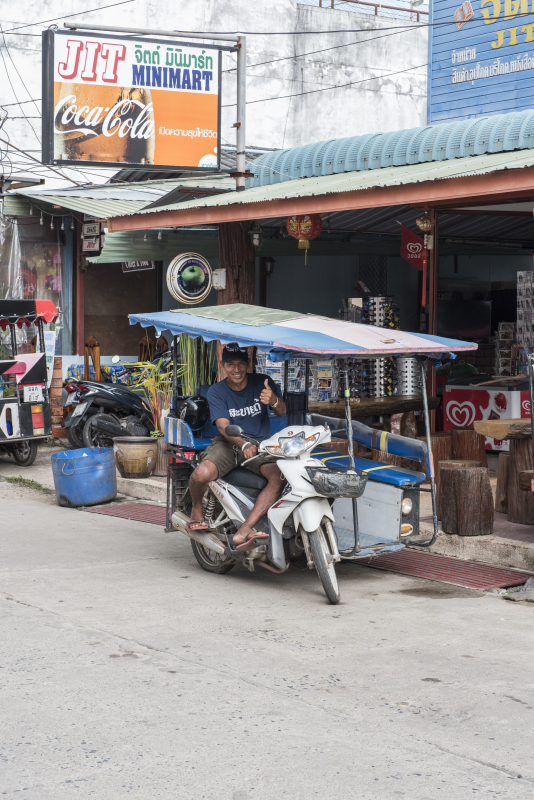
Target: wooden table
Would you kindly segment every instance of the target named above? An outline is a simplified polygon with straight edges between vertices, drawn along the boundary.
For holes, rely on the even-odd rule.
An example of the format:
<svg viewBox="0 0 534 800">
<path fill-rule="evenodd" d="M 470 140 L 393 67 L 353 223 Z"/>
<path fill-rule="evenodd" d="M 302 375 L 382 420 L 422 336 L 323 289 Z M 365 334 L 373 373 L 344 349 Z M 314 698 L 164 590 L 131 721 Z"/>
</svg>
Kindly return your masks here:
<svg viewBox="0 0 534 800">
<path fill-rule="evenodd" d="M 423 410 L 423 396 L 411 395 L 404 396 L 382 397 L 363 399 L 359 401 L 351 400 L 351 410 L 352 418 L 358 418 L 377 415 L 387 417 L 400 413 Z M 343 399 L 336 403 L 324 402 L 309 403 L 308 412 L 327 416 L 341 418 L 345 418 L 345 405 Z M 429 397 L 428 402 L 429 410 L 434 410 L 439 404 L 441 398 Z"/>
<path fill-rule="evenodd" d="M 500 441 L 505 440 L 510 440 L 510 459 L 508 473 L 507 495 L 508 505 L 508 520 L 520 524 L 534 524 L 534 493 L 519 490 L 519 473 L 525 471 L 532 470 L 531 425 L 530 419 L 501 419 L 498 420 L 474 421 L 474 428 L 477 433 Z"/>
</svg>

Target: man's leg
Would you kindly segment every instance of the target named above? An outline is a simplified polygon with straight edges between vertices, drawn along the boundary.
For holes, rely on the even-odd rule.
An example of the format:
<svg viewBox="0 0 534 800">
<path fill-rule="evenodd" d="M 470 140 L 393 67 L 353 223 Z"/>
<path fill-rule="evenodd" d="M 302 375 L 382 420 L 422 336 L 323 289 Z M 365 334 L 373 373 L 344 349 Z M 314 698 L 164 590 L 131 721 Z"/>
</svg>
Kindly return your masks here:
<svg viewBox="0 0 534 800">
<path fill-rule="evenodd" d="M 278 498 L 281 495 L 285 482 L 276 463 L 264 464 L 260 469 L 262 475 L 268 480 L 268 484 L 260 493 L 253 508 L 243 524 L 233 538 L 234 545 L 242 544 L 249 536 L 253 527 L 266 513 L 269 508 Z"/>
<path fill-rule="evenodd" d="M 204 514 L 202 501 L 206 490 L 209 483 L 218 478 L 218 469 L 214 463 L 206 459 L 201 462 L 193 472 L 189 481 L 189 488 L 192 500 L 191 520 L 199 522 L 203 520 L 203 514 Z M 196 529 L 200 526 L 192 526 Z M 199 529 L 205 529 L 204 525 Z"/>
</svg>

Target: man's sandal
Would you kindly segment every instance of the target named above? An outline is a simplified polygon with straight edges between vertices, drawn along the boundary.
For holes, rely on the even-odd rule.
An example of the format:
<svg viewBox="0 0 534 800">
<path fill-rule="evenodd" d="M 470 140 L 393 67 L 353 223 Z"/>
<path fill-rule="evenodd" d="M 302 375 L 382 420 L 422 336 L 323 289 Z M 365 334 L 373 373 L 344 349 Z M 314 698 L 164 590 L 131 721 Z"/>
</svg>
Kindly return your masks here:
<svg viewBox="0 0 534 800">
<path fill-rule="evenodd" d="M 207 524 L 204 520 L 191 520 L 184 525 L 190 532 L 205 531 L 209 530 L 209 526 Z"/>
<path fill-rule="evenodd" d="M 239 545 L 235 546 L 235 551 L 241 552 L 251 550 L 266 542 L 270 538 L 268 534 L 265 533 L 251 532 L 245 541 Z"/>
</svg>

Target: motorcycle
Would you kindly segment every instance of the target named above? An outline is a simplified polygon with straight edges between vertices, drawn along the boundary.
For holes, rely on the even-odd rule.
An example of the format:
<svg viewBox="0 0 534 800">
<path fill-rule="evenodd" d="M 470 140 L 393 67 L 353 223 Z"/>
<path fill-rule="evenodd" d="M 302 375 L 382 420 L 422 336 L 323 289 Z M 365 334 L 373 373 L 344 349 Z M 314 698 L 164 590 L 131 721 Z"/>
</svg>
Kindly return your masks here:
<svg viewBox="0 0 534 800">
<path fill-rule="evenodd" d="M 66 387 L 68 395 L 64 406 L 73 408 L 64 422 L 67 439 L 73 447 L 78 448 L 98 446 L 112 446 L 114 437 L 125 436 L 148 436 L 154 427 L 149 405 L 141 394 L 135 392 L 122 384 L 112 384 L 89 380 L 70 379 Z"/>
<path fill-rule="evenodd" d="M 309 455 L 312 449 L 332 439 L 329 427 L 300 425 L 287 427 L 261 443 L 246 436 L 238 425 L 229 425 L 224 432 L 229 436 L 241 436 L 258 447 L 258 454 L 242 464 L 265 455 L 278 456 L 277 465 L 287 482 L 284 492 L 255 526 L 256 531 L 270 534 L 269 540 L 244 553 L 236 550 L 233 545 L 233 535 L 245 520 L 267 482 L 265 478 L 242 467 L 235 467 L 229 474 L 210 482 L 204 501 L 204 518 L 210 528 L 206 531 L 191 531 L 185 526 L 189 519 L 191 501 L 188 489 L 177 499 L 176 510 L 172 515 L 172 526 L 192 539 L 193 553 L 200 566 L 208 572 L 224 574 L 240 563 L 251 572 L 258 566 L 276 573 L 283 573 L 288 569 L 290 561 L 305 556 L 308 567 L 316 569 L 329 602 L 336 605 L 341 599 L 334 565 L 341 560 L 338 549 L 332 507 L 336 498 L 359 498 L 363 493 L 369 476 L 358 470 L 347 468 L 330 468 Z"/>
<path fill-rule="evenodd" d="M 97 446 L 112 446 L 114 437 L 131 436 L 146 436 L 155 429 L 149 407 L 140 391 L 134 391 L 123 384 L 112 383 L 72 378 L 64 391 L 67 396 L 64 405 L 66 407 L 73 406 L 73 410 L 66 419 L 64 423 L 67 439 L 73 447 L 78 448 Z M 133 385 L 141 389 L 146 373 L 146 365 L 135 363 L 123 365 L 119 375 L 131 374 Z M 158 355 L 151 363 L 156 366 L 161 373 L 167 373 L 172 365 L 172 357 L 168 349 Z M 120 359 L 117 355 L 111 359 L 114 365 L 119 364 Z"/>
</svg>

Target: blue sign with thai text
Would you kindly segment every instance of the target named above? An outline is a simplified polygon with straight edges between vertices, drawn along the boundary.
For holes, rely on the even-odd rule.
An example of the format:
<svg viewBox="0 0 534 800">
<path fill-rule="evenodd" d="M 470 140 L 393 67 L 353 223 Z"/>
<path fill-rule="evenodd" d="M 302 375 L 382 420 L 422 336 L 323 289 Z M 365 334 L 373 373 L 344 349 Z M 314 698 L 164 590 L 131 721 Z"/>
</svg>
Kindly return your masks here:
<svg viewBox="0 0 534 800">
<path fill-rule="evenodd" d="M 428 98 L 428 123 L 436 123 L 534 108 L 534 0 L 467 0 L 461 4 L 456 0 L 432 0 L 429 35 Z"/>
</svg>

